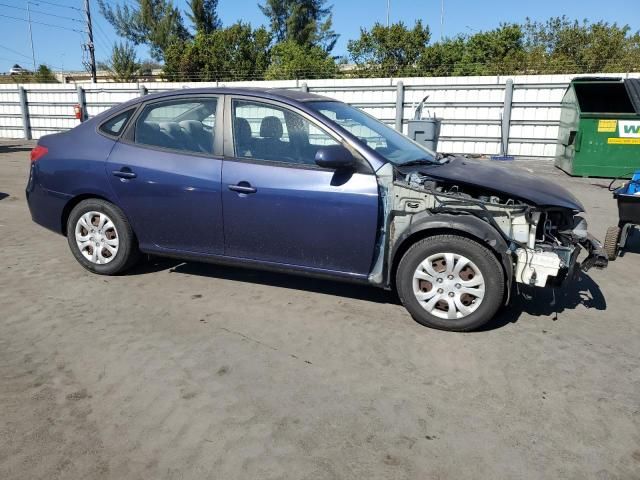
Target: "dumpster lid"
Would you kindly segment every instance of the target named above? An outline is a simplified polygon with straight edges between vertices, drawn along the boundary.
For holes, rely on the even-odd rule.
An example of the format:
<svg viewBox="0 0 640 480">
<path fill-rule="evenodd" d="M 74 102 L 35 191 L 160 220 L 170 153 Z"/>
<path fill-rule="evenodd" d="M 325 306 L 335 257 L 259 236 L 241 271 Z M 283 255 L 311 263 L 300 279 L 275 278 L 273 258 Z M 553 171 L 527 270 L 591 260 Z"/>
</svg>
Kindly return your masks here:
<svg viewBox="0 0 640 480">
<path fill-rule="evenodd" d="M 626 79 L 625 82 L 625 86 L 631 102 L 633 106 L 636 113 L 640 115 L 640 79 Z"/>
</svg>

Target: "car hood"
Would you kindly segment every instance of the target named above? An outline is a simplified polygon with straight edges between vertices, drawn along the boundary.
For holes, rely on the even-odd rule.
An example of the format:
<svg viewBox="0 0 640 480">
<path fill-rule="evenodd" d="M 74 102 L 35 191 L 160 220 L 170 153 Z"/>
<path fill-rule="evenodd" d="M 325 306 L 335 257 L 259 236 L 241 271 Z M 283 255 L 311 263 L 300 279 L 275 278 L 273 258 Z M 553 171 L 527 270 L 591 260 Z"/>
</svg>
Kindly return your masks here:
<svg viewBox="0 0 640 480">
<path fill-rule="evenodd" d="M 446 163 L 434 165 L 421 165 L 405 167 L 399 167 L 400 172 L 417 171 L 436 180 L 441 180 L 458 184 L 485 188 L 496 193 L 500 193 L 543 207 L 560 207 L 584 212 L 584 206 L 575 196 L 562 186 L 534 175 L 522 169 L 507 167 L 484 160 L 476 160 L 459 157 L 455 157 Z"/>
</svg>

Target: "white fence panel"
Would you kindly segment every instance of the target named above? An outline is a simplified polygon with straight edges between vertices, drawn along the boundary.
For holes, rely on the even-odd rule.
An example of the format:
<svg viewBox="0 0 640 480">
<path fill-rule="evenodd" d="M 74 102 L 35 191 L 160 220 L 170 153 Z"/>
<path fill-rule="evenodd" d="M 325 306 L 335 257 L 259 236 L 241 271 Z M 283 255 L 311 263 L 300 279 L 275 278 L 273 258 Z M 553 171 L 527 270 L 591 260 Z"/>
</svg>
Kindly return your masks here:
<svg viewBox="0 0 640 480">
<path fill-rule="evenodd" d="M 88 116 L 94 116 L 120 103 L 137 97 L 144 92 L 151 93 L 183 88 L 244 87 L 303 89 L 354 105 L 390 125 L 395 125 L 399 113 L 403 131 L 407 133 L 407 122 L 414 117 L 416 107 L 425 98 L 423 116 L 436 116 L 441 122 L 438 150 L 444 152 L 484 155 L 501 153 L 502 121 L 506 84 L 510 77 L 514 84 L 509 137 L 508 154 L 519 156 L 554 157 L 556 148 L 560 114 L 560 102 L 572 75 L 540 75 L 536 76 L 522 76 L 391 78 L 366 78 L 233 82 L 163 82 L 82 84 Z M 32 138 L 73 128 L 80 122 L 75 118 L 73 107 L 81 101 L 76 85 L 44 84 L 23 84 L 26 93 Z M 0 85 L 0 138 L 24 138 L 24 130 L 18 85 Z M 403 84 L 402 92 L 404 96 L 401 113 L 396 111 L 399 81 Z M 639 74 L 600 74 L 596 76 L 625 77 L 640 77 Z"/>
</svg>

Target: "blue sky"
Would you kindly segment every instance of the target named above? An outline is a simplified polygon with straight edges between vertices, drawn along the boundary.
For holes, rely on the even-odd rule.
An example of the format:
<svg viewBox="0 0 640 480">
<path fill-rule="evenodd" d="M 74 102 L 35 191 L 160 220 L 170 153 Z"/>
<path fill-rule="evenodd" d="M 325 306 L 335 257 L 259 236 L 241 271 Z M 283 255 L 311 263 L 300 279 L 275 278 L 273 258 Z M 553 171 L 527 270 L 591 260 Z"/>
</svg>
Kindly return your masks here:
<svg viewBox="0 0 640 480">
<path fill-rule="evenodd" d="M 634 0 L 537 0 L 533 3 L 514 0 L 445 0 L 444 36 L 448 36 L 493 28 L 501 22 L 522 22 L 527 16 L 542 20 L 552 16 L 566 15 L 572 18 L 586 18 L 595 21 L 600 19 L 621 24 L 629 24 L 634 31 L 640 29 L 640 9 Z M 27 23 L 9 17 L 26 18 L 26 0 L 0 0 L 0 71 L 7 71 L 15 62 L 29 68 L 31 64 L 31 55 Z M 56 69 L 80 69 L 82 56 L 81 46 L 84 36 L 77 32 L 33 23 L 34 45 L 37 63 L 45 63 Z M 348 39 L 357 37 L 361 26 L 369 27 L 377 21 L 386 22 L 386 0 L 333 0 L 334 10 L 334 28 L 341 35 L 334 53 L 345 54 Z M 32 0 L 30 9 L 42 13 L 32 13 L 32 20 L 82 30 L 82 14 L 79 10 L 84 0 Z M 391 21 L 401 20 L 411 25 L 418 18 L 429 25 L 436 40 L 440 37 L 440 0 L 391 0 Z M 223 23 L 228 24 L 241 20 L 256 25 L 265 24 L 266 20 L 258 8 L 256 0 L 219 0 L 219 8 Z M 108 56 L 111 45 L 117 38 L 113 30 L 100 14 L 95 0 L 90 0 L 93 10 L 96 53 L 98 61 Z M 141 47 L 138 52 L 143 59 L 148 56 L 145 47 Z M 183 9 L 186 5 L 186 0 L 174 0 Z M 133 4 L 133 0 L 113 0 L 113 3 L 126 1 Z"/>
</svg>

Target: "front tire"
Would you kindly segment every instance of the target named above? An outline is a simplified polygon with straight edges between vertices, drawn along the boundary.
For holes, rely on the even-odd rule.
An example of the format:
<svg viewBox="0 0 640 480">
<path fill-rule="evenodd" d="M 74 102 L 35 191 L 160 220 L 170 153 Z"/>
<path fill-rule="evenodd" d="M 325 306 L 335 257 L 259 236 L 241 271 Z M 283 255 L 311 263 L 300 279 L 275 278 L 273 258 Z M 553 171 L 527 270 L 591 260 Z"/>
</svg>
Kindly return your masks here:
<svg viewBox="0 0 640 480">
<path fill-rule="evenodd" d="M 68 218 L 67 225 L 67 240 L 72 253 L 76 259 L 83 267 L 92 272 L 103 275 L 115 275 L 123 272 L 131 267 L 138 261 L 139 253 L 134 233 L 123 212 L 116 206 L 106 201 L 99 199 L 88 199 L 82 201 L 74 207 Z"/>
<path fill-rule="evenodd" d="M 504 302 L 505 284 L 503 270 L 495 255 L 488 248 L 468 238 L 456 235 L 437 235 L 422 239 L 409 248 L 400 261 L 396 274 L 396 287 L 402 303 L 417 322 L 432 328 L 451 331 L 470 331 L 480 327 L 492 319 Z"/>
</svg>

